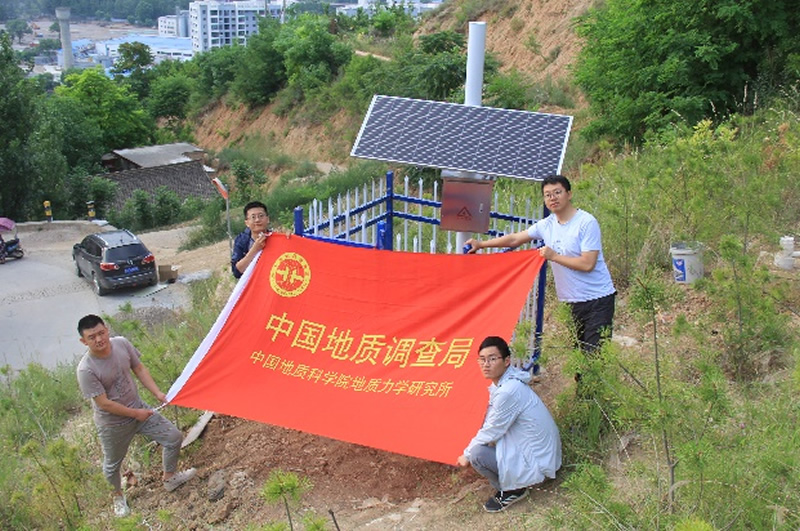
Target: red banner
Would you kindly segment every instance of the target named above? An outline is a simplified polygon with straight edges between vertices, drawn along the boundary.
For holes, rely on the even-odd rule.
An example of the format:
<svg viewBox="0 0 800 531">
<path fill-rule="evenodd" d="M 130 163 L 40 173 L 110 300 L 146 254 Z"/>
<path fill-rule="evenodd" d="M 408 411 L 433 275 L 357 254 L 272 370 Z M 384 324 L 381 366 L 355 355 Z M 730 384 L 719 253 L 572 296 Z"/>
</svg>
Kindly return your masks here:
<svg viewBox="0 0 800 531">
<path fill-rule="evenodd" d="M 453 464 L 482 422 L 487 400 L 487 384 L 476 363 L 478 345 L 488 334 L 510 338 L 524 303 L 543 262 L 537 251 L 529 251 L 483 255 L 439 255 L 362 249 L 274 233 L 255 263 L 247 269 L 212 329 L 168 393 L 169 403 L 227 414 L 439 462 Z"/>
</svg>

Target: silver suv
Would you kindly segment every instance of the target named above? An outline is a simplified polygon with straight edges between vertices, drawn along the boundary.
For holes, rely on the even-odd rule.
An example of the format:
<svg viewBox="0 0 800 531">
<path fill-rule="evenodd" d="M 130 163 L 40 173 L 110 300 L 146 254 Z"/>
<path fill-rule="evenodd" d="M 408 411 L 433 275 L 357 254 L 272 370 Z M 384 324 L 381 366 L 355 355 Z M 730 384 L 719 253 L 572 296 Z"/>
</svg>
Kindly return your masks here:
<svg viewBox="0 0 800 531">
<path fill-rule="evenodd" d="M 110 291 L 119 288 L 146 285 L 155 285 L 158 280 L 155 258 L 137 236 L 126 229 L 89 235 L 81 242 L 74 245 L 72 254 L 77 276 L 89 278 L 96 294 L 101 297 Z"/>
</svg>

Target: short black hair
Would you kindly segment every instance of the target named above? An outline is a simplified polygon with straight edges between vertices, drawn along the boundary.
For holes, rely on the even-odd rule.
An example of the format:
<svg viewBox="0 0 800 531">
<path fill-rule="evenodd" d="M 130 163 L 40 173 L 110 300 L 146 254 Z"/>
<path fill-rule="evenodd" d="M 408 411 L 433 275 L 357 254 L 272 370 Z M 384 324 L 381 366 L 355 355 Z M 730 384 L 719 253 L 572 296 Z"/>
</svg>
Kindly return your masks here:
<svg viewBox="0 0 800 531">
<path fill-rule="evenodd" d="M 83 331 L 89 329 L 93 328 L 100 324 L 105 325 L 104 320 L 100 317 L 96 315 L 92 314 L 88 314 L 79 320 L 77 328 L 80 336 L 83 337 Z"/>
<path fill-rule="evenodd" d="M 501 354 L 504 359 L 509 357 L 511 354 L 510 349 L 507 342 L 502 338 L 498 336 L 487 336 L 481 343 L 478 350 L 479 352 L 484 349 L 490 347 L 496 347 Z"/>
<path fill-rule="evenodd" d="M 561 184 L 568 193 L 571 189 L 571 185 L 568 179 L 562 175 L 554 174 L 546 177 L 542 180 L 542 192 L 545 185 L 550 185 Z"/>
<path fill-rule="evenodd" d="M 269 212 L 266 205 L 259 201 L 251 201 L 244 206 L 243 213 L 246 218 L 249 210 L 256 208 L 260 208 L 264 210 L 267 216 L 269 216 Z"/>
</svg>

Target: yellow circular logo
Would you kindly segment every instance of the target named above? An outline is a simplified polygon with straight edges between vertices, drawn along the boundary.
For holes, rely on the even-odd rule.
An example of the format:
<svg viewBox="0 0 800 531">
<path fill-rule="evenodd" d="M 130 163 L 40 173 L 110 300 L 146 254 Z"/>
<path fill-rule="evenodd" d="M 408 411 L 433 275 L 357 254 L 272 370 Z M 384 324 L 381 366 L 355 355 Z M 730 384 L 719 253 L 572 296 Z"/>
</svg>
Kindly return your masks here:
<svg viewBox="0 0 800 531">
<path fill-rule="evenodd" d="M 279 295 L 285 297 L 296 297 L 303 293 L 307 288 L 311 279 L 311 271 L 308 262 L 299 254 L 292 252 L 282 253 L 274 263 L 270 272 L 270 284 L 273 290 Z"/>
</svg>

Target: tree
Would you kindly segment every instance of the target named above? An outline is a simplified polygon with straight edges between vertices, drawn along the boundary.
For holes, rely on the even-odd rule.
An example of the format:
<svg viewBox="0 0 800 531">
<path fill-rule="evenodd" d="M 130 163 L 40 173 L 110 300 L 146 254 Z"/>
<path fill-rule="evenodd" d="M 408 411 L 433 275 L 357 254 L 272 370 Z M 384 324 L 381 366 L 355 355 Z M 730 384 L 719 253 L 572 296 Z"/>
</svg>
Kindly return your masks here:
<svg viewBox="0 0 800 531">
<path fill-rule="evenodd" d="M 177 194 L 165 186 L 159 186 L 156 190 L 153 197 L 153 219 L 155 226 L 164 226 L 178 221 L 181 215 L 181 202 Z"/>
<path fill-rule="evenodd" d="M 352 51 L 349 46 L 339 41 L 328 30 L 328 18 L 304 14 L 285 24 L 282 28 L 274 46 L 283 56 L 289 85 L 305 92 L 328 83 L 341 67 L 351 59 Z"/>
<path fill-rule="evenodd" d="M 464 51 L 465 45 L 465 39 L 463 35 L 453 31 L 443 31 L 427 35 L 420 36 L 419 41 L 419 47 L 422 52 L 426 54 L 435 54 L 450 51 Z"/>
<path fill-rule="evenodd" d="M 660 0 L 644 2 L 631 2 L 627 0 L 608 0 L 601 7 L 591 9 L 580 21 L 577 32 L 586 40 L 575 68 L 576 81 L 587 95 L 596 119 L 584 132 L 591 137 L 609 135 L 620 140 L 640 140 L 647 129 L 660 130 L 677 121 L 684 121 L 692 125 L 704 117 L 724 116 L 731 112 L 753 110 L 757 98 L 762 100 L 782 84 L 797 80 L 800 73 L 800 35 L 796 30 L 800 22 L 800 15 L 795 2 L 788 0 L 754 0 L 746 3 L 729 0 Z"/>
<path fill-rule="evenodd" d="M 3 216 L 14 218 L 18 220 L 27 219 L 33 212 L 30 188 L 27 181 L 30 175 L 29 145 L 31 132 L 34 128 L 34 102 L 35 90 L 25 78 L 25 73 L 18 67 L 8 34 L 0 33 L 0 110 L 0 185 L 0 210 Z"/>
<path fill-rule="evenodd" d="M 150 1 L 146 0 L 141 0 L 138 4 L 135 11 L 135 17 L 138 22 L 144 25 L 152 25 L 156 17 L 155 11 L 153 5 Z"/>
<path fill-rule="evenodd" d="M 153 63 L 153 56 L 149 46 L 139 42 L 120 43 L 119 50 L 119 57 L 115 62 L 112 71 L 115 74 L 123 74 L 141 71 Z"/>
<path fill-rule="evenodd" d="M 16 19 L 6 22 L 6 29 L 11 35 L 16 37 L 20 44 L 22 40 L 22 37 L 26 34 L 32 34 L 32 30 L 29 26 L 24 20 L 20 19 Z"/>
<path fill-rule="evenodd" d="M 283 56 L 276 47 L 276 40 L 281 30 L 280 22 L 270 16 L 260 20 L 258 34 L 251 36 L 237 66 L 236 76 L 231 88 L 235 95 L 250 106 L 263 105 L 269 102 L 270 98 L 282 87 L 286 80 L 286 75 Z"/>
<path fill-rule="evenodd" d="M 409 33 L 413 31 L 415 24 L 414 18 L 410 9 L 410 3 L 408 6 L 404 3 L 400 3 L 389 6 L 378 6 L 372 16 L 370 21 L 375 34 L 380 37 L 388 37 L 396 34 Z"/>
<path fill-rule="evenodd" d="M 48 138 L 57 146 L 57 151 L 64 156 L 68 168 L 72 170 L 80 168 L 85 173 L 95 173 L 100 171 L 99 163 L 101 157 L 104 153 L 103 142 L 103 132 L 98 123 L 92 119 L 92 110 L 88 109 L 78 100 L 58 95 L 53 95 L 41 102 L 37 110 L 37 137 Z"/>
<path fill-rule="evenodd" d="M 402 57 L 400 63 L 402 79 L 407 83 L 406 96 L 425 99 L 444 100 L 450 97 L 453 92 L 464 85 L 466 73 L 466 55 L 456 50 L 432 54 L 419 53 L 413 52 Z"/>
<path fill-rule="evenodd" d="M 78 73 L 67 76 L 65 85 L 56 88 L 56 95 L 67 98 L 72 98 L 84 108 L 88 118 L 102 130 L 102 139 L 101 146 L 104 152 L 146 144 L 150 142 L 154 125 L 142 108 L 140 101 L 129 92 L 126 87 L 117 85 L 105 76 L 101 69 L 88 69 Z"/>
<path fill-rule="evenodd" d="M 191 62 L 196 65 L 198 72 L 196 89 L 201 100 L 210 100 L 220 98 L 227 92 L 235 79 L 239 63 L 246 50 L 243 46 L 233 45 L 213 49 L 195 56 Z"/>
<path fill-rule="evenodd" d="M 151 115 L 156 118 L 162 117 L 167 118 L 175 118 L 181 120 L 186 117 L 186 110 L 192 91 L 192 81 L 185 75 L 179 74 L 174 76 L 160 77 L 156 78 L 151 84 L 150 97 L 148 101 L 148 105 Z"/>
<path fill-rule="evenodd" d="M 111 70 L 117 81 L 126 83 L 135 94 L 141 99 L 147 98 L 149 92 L 150 79 L 147 68 L 153 64 L 153 56 L 149 47 L 142 43 L 134 42 L 120 44 L 119 49 L 119 56 Z"/>
</svg>

